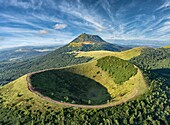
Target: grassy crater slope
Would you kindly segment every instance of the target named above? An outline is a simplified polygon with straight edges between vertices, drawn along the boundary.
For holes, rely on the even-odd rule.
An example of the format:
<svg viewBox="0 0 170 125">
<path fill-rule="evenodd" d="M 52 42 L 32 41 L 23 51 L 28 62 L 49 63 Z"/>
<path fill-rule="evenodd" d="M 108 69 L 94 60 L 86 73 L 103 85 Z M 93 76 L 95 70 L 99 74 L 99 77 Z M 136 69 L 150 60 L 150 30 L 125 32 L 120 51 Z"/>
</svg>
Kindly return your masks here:
<svg viewBox="0 0 170 125">
<path fill-rule="evenodd" d="M 128 60 L 135 57 L 139 56 L 142 52 L 143 51 L 144 51 L 146 47 L 137 47 L 132 49 L 119 52 L 108 51 L 104 50 L 96 51 L 89 51 L 87 52 L 83 51 L 77 52 L 77 56 L 75 57 L 90 57 L 94 59 L 92 60 L 96 60 L 102 57 L 109 56 L 113 56 L 126 60 Z"/>
<path fill-rule="evenodd" d="M 109 72 L 102 70 L 99 65 L 98 67 L 97 65 L 100 60 L 78 65 L 60 69 L 47 70 L 47 71 L 40 72 L 31 76 L 31 82 L 34 88 L 42 94 L 51 98 L 58 101 L 62 101 L 72 103 L 89 105 L 97 105 L 107 103 L 123 102 L 125 99 L 130 97 L 135 94 L 137 95 L 142 91 L 146 91 L 146 87 L 145 82 L 141 73 L 139 69 L 135 68 L 133 65 L 126 61 L 115 57 L 110 58 L 110 57 L 105 59 L 109 62 L 113 60 L 114 64 L 118 69 L 115 69 L 111 68 L 113 65 L 108 65 L 108 68 L 110 68 L 114 70 L 115 72 L 119 72 L 119 75 L 122 75 L 126 77 L 117 77 L 116 74 L 111 76 Z M 142 90 L 138 88 L 142 86 L 144 89 Z M 124 73 L 127 69 L 128 73 Z M 120 82 L 123 84 L 116 84 Z"/>
</svg>

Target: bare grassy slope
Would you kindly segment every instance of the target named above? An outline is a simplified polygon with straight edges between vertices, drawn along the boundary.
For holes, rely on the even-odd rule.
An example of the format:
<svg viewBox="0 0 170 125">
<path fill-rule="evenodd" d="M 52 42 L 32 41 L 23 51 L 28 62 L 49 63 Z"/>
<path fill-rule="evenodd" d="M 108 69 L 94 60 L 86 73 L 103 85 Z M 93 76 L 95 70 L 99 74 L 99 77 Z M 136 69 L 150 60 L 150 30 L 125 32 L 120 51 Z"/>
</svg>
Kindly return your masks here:
<svg viewBox="0 0 170 125">
<path fill-rule="evenodd" d="M 115 56 L 122 59 L 127 60 L 131 59 L 132 58 L 140 55 L 142 50 L 146 47 L 138 47 L 128 50 L 119 52 L 105 51 L 95 51 L 81 52 L 78 53 L 77 57 L 83 57 L 81 56 L 89 57 L 93 57 L 94 59 L 98 59 L 102 57 L 109 56 Z"/>
<path fill-rule="evenodd" d="M 37 110 L 44 112 L 46 109 L 48 112 L 48 107 L 52 108 L 53 109 L 59 109 L 62 107 L 57 105 L 56 105 L 53 103 L 47 101 L 43 99 L 34 93 L 33 93 L 28 89 L 26 77 L 28 76 L 26 75 L 23 76 L 16 80 L 0 88 L 0 97 L 3 102 L 2 103 L 3 107 L 10 108 L 28 109 L 29 110 L 36 111 L 34 110 L 39 111 Z"/>
</svg>

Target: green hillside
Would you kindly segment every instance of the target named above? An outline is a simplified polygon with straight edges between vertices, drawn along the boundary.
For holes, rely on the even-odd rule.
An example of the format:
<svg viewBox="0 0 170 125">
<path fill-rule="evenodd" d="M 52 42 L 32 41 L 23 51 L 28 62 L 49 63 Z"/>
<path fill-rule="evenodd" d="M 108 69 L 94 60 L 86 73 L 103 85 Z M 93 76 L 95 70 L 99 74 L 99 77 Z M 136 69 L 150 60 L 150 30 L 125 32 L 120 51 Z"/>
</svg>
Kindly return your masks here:
<svg viewBox="0 0 170 125">
<path fill-rule="evenodd" d="M 88 57 L 80 57 L 76 58 L 74 57 L 78 54 L 72 53 L 69 52 L 73 52 L 82 51 L 101 50 L 119 51 L 123 50 L 128 49 L 130 48 L 123 47 L 105 42 L 104 43 L 100 41 L 104 41 L 99 36 L 95 36 L 87 34 L 84 34 L 82 38 L 81 35 L 75 39 L 78 39 L 78 41 L 81 36 L 81 40 L 87 40 L 93 43 L 94 44 L 84 44 L 81 46 L 70 46 L 70 44 L 75 43 L 74 40 L 71 43 L 59 48 L 52 52 L 44 56 L 33 59 L 28 59 L 24 61 L 8 62 L 9 63 L 0 62 L 0 85 L 3 85 L 12 81 L 22 76 L 27 73 L 36 71 L 51 68 L 55 68 L 64 67 L 70 65 L 78 64 L 90 61 L 92 59 Z M 79 43 L 77 44 L 81 43 L 81 41 L 79 42 L 76 40 Z M 92 40 L 91 38 L 92 36 Z"/>
<path fill-rule="evenodd" d="M 116 57 L 112 56 L 107 56 L 102 58 L 98 60 L 97 61 L 97 66 L 101 68 L 103 69 L 101 70 L 107 71 L 110 76 L 112 77 L 115 82 L 115 83 L 120 84 L 123 82 L 127 81 L 128 79 L 129 81 L 129 78 L 135 75 L 136 75 L 137 71 L 137 70 L 134 66 L 134 65 L 128 62 Z"/>
<path fill-rule="evenodd" d="M 169 102 L 170 104 L 169 97 L 170 92 L 169 85 L 165 80 L 160 78 L 160 76 L 153 80 L 149 81 L 149 91 L 143 95 L 139 98 L 121 105 L 100 109 L 90 109 L 70 107 L 71 108 L 65 108 L 50 102 L 46 101 L 28 90 L 26 82 L 26 74 L 25 76 L 15 81 L 0 88 L 0 124 L 8 124 L 13 125 L 20 124 L 24 124 L 28 125 L 33 124 L 43 124 L 41 125 L 50 124 L 120 124 L 122 125 L 139 123 L 137 124 L 149 124 L 168 125 L 170 122 L 170 111 Z M 151 75 L 148 76 L 151 78 Z"/>
<path fill-rule="evenodd" d="M 129 59 L 139 56 L 144 50 L 145 52 L 146 47 L 137 47 L 135 48 L 134 48 L 127 50 L 119 52 L 108 51 L 104 50 L 94 51 L 89 51 L 85 52 L 83 51 L 77 52 L 77 56 L 75 57 L 89 57 L 94 59 L 92 60 L 96 60 L 102 57 L 109 56 L 114 56 L 125 60 L 129 60 Z M 74 53 L 73 51 L 72 53 Z"/>
<path fill-rule="evenodd" d="M 136 96 L 143 94 L 146 90 L 146 86 L 145 81 L 142 74 L 139 69 L 136 75 L 132 77 L 127 81 L 120 85 L 116 84 L 107 72 L 102 70 L 100 67 L 96 66 L 97 61 L 93 61 L 88 63 L 71 66 L 66 68 L 54 69 L 36 73 L 32 75 L 30 80 L 34 90 L 38 91 L 44 95 L 49 97 L 55 100 L 60 101 L 78 104 L 95 105 L 109 103 L 117 105 L 125 101 L 126 99 L 131 98 L 135 95 Z M 27 84 L 26 75 L 0 88 L 1 98 L 1 105 L 3 108 L 10 108 L 12 105 L 12 109 L 18 109 L 20 106 L 20 109 L 29 109 L 29 111 L 36 110 L 36 108 L 34 105 L 35 104 L 40 107 L 37 110 L 40 110 L 45 104 L 49 104 L 50 107 L 55 105 L 54 103 L 50 103 L 46 100 L 42 99 L 34 93 L 29 90 Z M 56 108 L 61 106 L 63 105 L 57 106 Z M 41 111 L 45 111 L 42 108 Z M 143 88 L 142 90 L 139 88 Z M 116 59 L 118 58 L 113 58 Z"/>
<path fill-rule="evenodd" d="M 170 109 L 169 105 L 170 101 L 170 89 L 169 78 L 168 74 L 159 75 L 160 71 L 161 73 L 168 69 L 168 65 L 164 66 L 165 68 L 160 69 L 159 72 L 154 72 L 153 70 L 158 70 L 157 66 L 159 64 L 163 65 L 163 63 L 157 63 L 161 61 L 161 56 L 157 57 L 158 61 L 155 61 L 155 50 L 151 49 L 150 51 L 154 51 L 149 56 L 149 48 L 146 53 L 142 51 L 138 53 L 129 51 L 130 54 L 123 53 L 125 54 L 123 55 L 117 52 L 117 56 L 126 59 L 134 58 L 129 61 L 139 65 L 146 79 L 149 86 L 147 93 L 144 91 L 138 94 L 146 93 L 141 95 L 133 100 L 127 102 L 116 106 L 99 109 L 91 109 L 71 107 L 64 107 L 45 100 L 41 98 L 35 94 L 29 91 L 27 87 L 26 76 L 19 79 L 0 88 L 0 123 L 3 124 L 29 124 L 27 125 L 34 124 L 74 124 L 72 125 L 81 124 L 118 124 L 122 125 L 133 124 L 147 124 L 166 125 L 170 124 Z M 130 85 L 126 82 L 120 85 L 114 83 L 110 86 L 109 85 L 107 80 L 113 81 L 113 79 L 108 79 L 108 73 L 103 71 L 101 75 L 97 75 L 93 77 L 97 70 L 93 70 L 93 66 L 97 67 L 96 69 L 101 69 L 96 66 L 97 61 L 93 61 L 85 64 L 74 66 L 67 68 L 67 71 L 73 72 L 77 72 L 77 74 L 81 74 L 89 78 L 93 79 L 97 82 L 100 80 L 103 86 L 108 89 L 108 93 L 118 93 L 124 88 L 128 89 L 134 87 L 128 87 L 131 86 L 135 83 L 138 90 L 145 90 L 146 87 L 142 88 L 141 83 L 143 77 L 142 73 L 138 69 L 137 75 L 141 78 L 133 77 L 128 80 L 132 80 Z M 147 70 L 145 62 L 153 68 L 151 70 Z M 103 58 L 103 56 L 100 51 L 99 53 L 95 52 L 95 56 L 96 54 L 98 59 L 100 54 Z M 112 91 L 113 84 L 114 84 L 114 90 L 117 88 L 117 92 Z M 146 56 L 146 60 L 150 60 L 148 61 L 144 61 Z M 155 66 L 151 63 L 155 62 Z M 100 77 L 102 75 L 105 79 Z M 166 53 L 168 55 L 168 49 Z M 153 72 L 148 72 L 152 70 Z M 90 63 L 94 63 L 93 65 Z"/>
<path fill-rule="evenodd" d="M 134 64 L 141 68 L 141 69 L 148 70 L 156 69 L 169 68 L 170 66 L 170 49 L 158 48 L 157 49 L 151 48 L 146 48 L 148 49 L 144 49 L 146 50 L 144 51 L 137 57 L 131 59 L 130 61 Z"/>
</svg>

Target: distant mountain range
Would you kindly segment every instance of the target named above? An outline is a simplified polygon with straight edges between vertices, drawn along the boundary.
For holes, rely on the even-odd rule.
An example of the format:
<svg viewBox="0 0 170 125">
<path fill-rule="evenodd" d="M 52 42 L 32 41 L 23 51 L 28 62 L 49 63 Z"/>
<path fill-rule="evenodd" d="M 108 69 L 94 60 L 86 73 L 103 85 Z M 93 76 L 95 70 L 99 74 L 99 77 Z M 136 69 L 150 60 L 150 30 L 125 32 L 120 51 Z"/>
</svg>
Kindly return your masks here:
<svg viewBox="0 0 170 125">
<path fill-rule="evenodd" d="M 11 61 L 26 60 L 24 59 L 32 58 L 44 55 L 54 50 L 60 46 L 35 46 L 37 47 L 33 46 L 22 46 L 24 47 L 19 47 L 11 48 L 0 50 L 0 63 L 1 61 L 5 62 L 3 61 L 7 62 Z"/>
</svg>

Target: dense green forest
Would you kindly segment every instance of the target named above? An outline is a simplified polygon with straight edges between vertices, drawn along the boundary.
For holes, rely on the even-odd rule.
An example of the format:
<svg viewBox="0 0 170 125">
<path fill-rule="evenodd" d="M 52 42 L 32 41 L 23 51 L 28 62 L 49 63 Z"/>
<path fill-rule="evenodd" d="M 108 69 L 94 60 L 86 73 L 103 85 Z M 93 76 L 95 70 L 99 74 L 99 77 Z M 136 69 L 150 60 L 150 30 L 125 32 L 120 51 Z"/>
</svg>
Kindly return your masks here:
<svg viewBox="0 0 170 125">
<path fill-rule="evenodd" d="M 141 55 L 137 57 L 130 60 L 133 63 L 142 69 L 145 70 L 157 69 L 164 68 L 170 68 L 170 49 L 160 48 L 155 49 L 153 48 L 147 48 L 145 49 L 144 49 Z"/>
<path fill-rule="evenodd" d="M 120 84 L 123 82 L 127 81 L 127 79 L 128 81 L 130 77 L 134 76 L 137 72 L 137 68 L 135 68 L 133 64 L 129 63 L 129 62 L 119 58 L 112 56 L 108 56 L 101 58 L 97 60 L 97 66 L 101 68 L 102 68 L 102 70 L 106 71 L 110 74 L 113 79 L 115 83 Z"/>
<path fill-rule="evenodd" d="M 55 100 L 60 101 L 78 104 L 95 105 L 99 104 L 103 104 L 107 103 L 107 101 L 111 99 L 110 94 L 108 93 L 106 88 L 99 83 L 93 80 L 82 75 L 76 74 L 63 69 L 60 69 L 56 70 L 51 70 L 35 74 L 32 75 L 30 79 L 31 83 L 34 88 L 34 89 L 38 91 L 44 95 L 49 97 Z"/>
<path fill-rule="evenodd" d="M 87 62 L 90 60 L 91 60 L 91 58 L 83 57 L 75 58 L 75 56 L 76 55 L 67 53 L 71 51 L 75 48 L 64 46 L 44 56 L 32 59 L 28 59 L 23 61 L 9 62 L 0 62 L 0 85 L 3 85 L 12 81 L 30 72 L 32 72 L 44 69 L 53 68 L 64 67 L 70 65 L 82 63 Z"/>
</svg>

